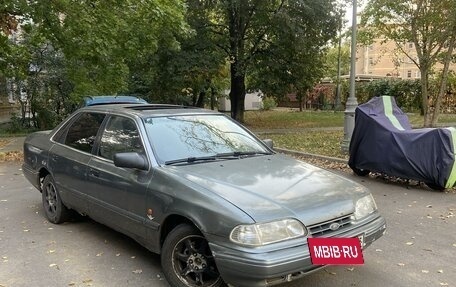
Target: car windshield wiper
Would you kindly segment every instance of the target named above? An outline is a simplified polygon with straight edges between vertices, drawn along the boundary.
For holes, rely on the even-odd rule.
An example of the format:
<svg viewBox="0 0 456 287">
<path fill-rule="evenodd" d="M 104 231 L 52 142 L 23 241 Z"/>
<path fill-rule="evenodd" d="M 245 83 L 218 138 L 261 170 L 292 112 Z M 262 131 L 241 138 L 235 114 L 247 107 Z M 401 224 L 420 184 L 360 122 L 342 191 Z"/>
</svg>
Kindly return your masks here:
<svg viewBox="0 0 456 287">
<path fill-rule="evenodd" d="M 237 159 L 242 157 L 249 156 L 264 155 L 268 155 L 272 154 L 270 152 L 254 151 L 234 151 L 236 152 L 219 153 L 215 155 L 208 156 L 194 157 L 190 157 L 178 159 L 167 161 L 163 164 L 168 165 L 170 165 L 182 163 L 191 163 L 208 161 L 223 160 Z"/>
<path fill-rule="evenodd" d="M 270 155 L 271 153 L 272 152 L 254 151 L 237 151 L 233 152 L 223 153 L 216 154 L 217 158 L 222 157 L 237 157 L 237 158 L 245 156 L 249 156 L 264 155 Z"/>
<path fill-rule="evenodd" d="M 217 157 L 215 156 L 204 156 L 200 157 L 191 157 L 178 159 L 167 161 L 163 164 L 168 165 L 169 165 L 181 163 L 192 163 L 200 161 L 202 162 L 205 161 L 213 161 L 217 159 Z"/>
</svg>

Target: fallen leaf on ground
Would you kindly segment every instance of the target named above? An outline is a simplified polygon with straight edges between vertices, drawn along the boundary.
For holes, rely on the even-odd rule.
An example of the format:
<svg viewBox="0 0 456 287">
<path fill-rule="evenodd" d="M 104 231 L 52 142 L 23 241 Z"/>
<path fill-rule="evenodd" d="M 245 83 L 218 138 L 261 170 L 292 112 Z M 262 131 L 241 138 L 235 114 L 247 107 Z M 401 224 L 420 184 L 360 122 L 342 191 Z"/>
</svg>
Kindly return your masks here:
<svg viewBox="0 0 456 287">
<path fill-rule="evenodd" d="M 410 246 L 414 244 L 414 242 L 408 242 L 405 244 Z"/>
<path fill-rule="evenodd" d="M 403 267 L 401 266 L 405 266 L 405 264 L 403 263 L 397 263 L 397 265 Z"/>
<path fill-rule="evenodd" d="M 347 268 L 347 270 L 351 272 L 354 271 L 354 268 Z"/>
<path fill-rule="evenodd" d="M 132 273 L 137 274 L 141 274 L 142 272 L 142 270 L 141 269 L 137 269 L 137 270 L 132 271 Z"/>
<path fill-rule="evenodd" d="M 103 255 L 103 252 L 96 254 L 97 257 L 99 257 Z"/>
<path fill-rule="evenodd" d="M 438 270 L 437 273 L 443 273 L 443 270 Z"/>
<path fill-rule="evenodd" d="M 429 270 L 421 270 L 421 272 L 426 274 L 429 273 Z"/>
</svg>

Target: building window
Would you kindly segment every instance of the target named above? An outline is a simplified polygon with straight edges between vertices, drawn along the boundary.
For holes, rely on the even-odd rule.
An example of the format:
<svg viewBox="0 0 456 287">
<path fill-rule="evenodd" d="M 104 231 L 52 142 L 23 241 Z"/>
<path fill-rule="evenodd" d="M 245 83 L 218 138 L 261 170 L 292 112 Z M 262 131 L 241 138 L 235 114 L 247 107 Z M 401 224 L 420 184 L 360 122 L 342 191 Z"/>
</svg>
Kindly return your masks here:
<svg viewBox="0 0 456 287">
<path fill-rule="evenodd" d="M 412 72 L 413 71 L 409 70 L 407 72 L 407 78 L 411 78 L 412 74 Z"/>
<path fill-rule="evenodd" d="M 415 70 L 415 78 L 420 78 L 421 77 L 420 72 L 418 69 L 416 72 Z"/>
<path fill-rule="evenodd" d="M 414 43 L 413 42 L 409 42 L 408 44 L 408 48 L 411 49 L 414 47 Z"/>
<path fill-rule="evenodd" d="M 374 65 L 374 61 L 372 57 L 369 57 L 369 65 Z"/>
</svg>

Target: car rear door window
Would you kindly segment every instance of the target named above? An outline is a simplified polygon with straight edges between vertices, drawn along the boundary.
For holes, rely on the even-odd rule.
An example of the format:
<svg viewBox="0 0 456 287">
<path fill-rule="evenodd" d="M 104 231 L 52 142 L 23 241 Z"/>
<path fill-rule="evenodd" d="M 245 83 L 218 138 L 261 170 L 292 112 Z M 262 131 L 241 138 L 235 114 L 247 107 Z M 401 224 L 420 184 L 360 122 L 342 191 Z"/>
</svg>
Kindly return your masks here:
<svg viewBox="0 0 456 287">
<path fill-rule="evenodd" d="M 112 116 L 108 121 L 102 135 L 99 148 L 98 155 L 109 160 L 113 160 L 114 154 L 125 152 L 137 152 L 143 154 L 144 150 L 142 142 L 135 122 L 131 119 L 119 116 Z"/>
<path fill-rule="evenodd" d="M 91 153 L 98 131 L 104 119 L 105 115 L 96 113 L 83 113 L 78 119 L 73 122 L 69 128 L 65 140 L 65 144 L 76 149 L 86 152 Z"/>
</svg>

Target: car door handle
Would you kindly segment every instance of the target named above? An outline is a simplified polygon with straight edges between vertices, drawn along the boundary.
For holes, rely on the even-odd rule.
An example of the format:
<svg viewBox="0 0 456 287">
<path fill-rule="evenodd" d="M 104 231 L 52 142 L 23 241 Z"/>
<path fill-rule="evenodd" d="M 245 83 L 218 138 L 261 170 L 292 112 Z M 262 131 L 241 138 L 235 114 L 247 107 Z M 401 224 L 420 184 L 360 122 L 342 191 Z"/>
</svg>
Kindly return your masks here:
<svg viewBox="0 0 456 287">
<path fill-rule="evenodd" d="M 90 169 L 89 174 L 90 176 L 99 177 L 100 174 L 98 170 L 92 169 Z"/>
</svg>

